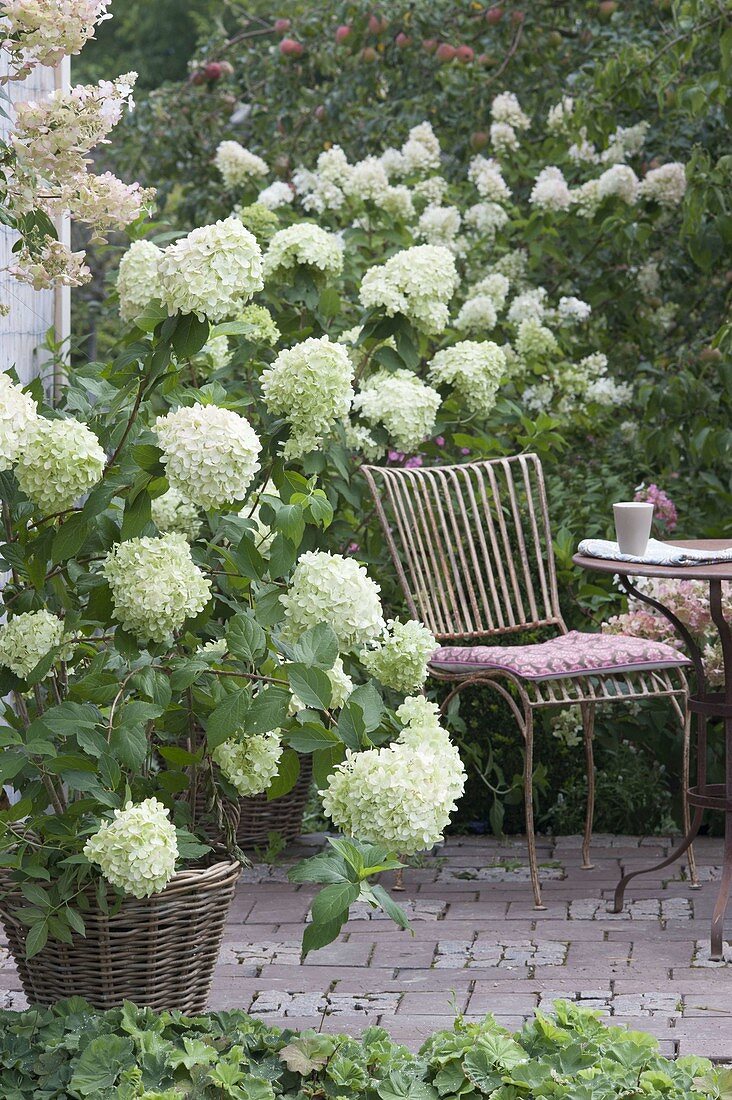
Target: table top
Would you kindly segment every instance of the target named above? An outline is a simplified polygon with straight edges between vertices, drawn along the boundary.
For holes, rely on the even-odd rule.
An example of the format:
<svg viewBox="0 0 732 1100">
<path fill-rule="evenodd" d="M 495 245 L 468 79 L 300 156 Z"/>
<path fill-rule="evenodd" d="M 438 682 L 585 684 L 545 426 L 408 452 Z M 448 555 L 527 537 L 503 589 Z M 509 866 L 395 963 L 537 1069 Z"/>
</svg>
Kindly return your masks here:
<svg viewBox="0 0 732 1100">
<path fill-rule="evenodd" d="M 671 566 L 624 562 L 575 554 L 573 558 L 574 564 L 586 570 L 627 576 L 662 577 L 686 580 L 732 580 L 732 561 L 704 565 L 698 564 L 688 566 L 670 565 Z M 726 549 L 732 546 L 732 539 L 706 539 L 704 540 L 665 540 L 672 546 L 702 550 L 717 550 Z"/>
</svg>

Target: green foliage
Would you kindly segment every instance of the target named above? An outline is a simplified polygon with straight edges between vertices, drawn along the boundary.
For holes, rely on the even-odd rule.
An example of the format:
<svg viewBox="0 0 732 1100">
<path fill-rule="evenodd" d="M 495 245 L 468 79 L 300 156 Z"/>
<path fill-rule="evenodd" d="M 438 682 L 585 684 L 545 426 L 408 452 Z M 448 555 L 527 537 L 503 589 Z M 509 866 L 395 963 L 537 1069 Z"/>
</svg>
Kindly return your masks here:
<svg viewBox="0 0 732 1100">
<path fill-rule="evenodd" d="M 72 998 L 47 1009 L 0 1013 L 0 1089 L 7 1100 L 70 1098 L 104 1100 L 211 1100 L 221 1097 L 243 1100 L 292 1100 L 306 1096 L 337 1096 L 347 1100 L 376 1097 L 380 1100 L 438 1100 L 442 1096 L 503 1100 L 628 1100 L 632 1097 L 645 1100 L 725 1100 L 729 1095 L 729 1070 L 715 1069 L 706 1059 L 688 1056 L 672 1061 L 659 1055 L 655 1037 L 600 1023 L 599 1014 L 562 1001 L 555 1003 L 555 1016 L 540 1013 L 513 1037 L 488 1015 L 480 1024 L 456 1020 L 454 1030 L 435 1032 L 415 1055 L 393 1041 L 382 1028 L 368 1027 L 359 1041 L 345 1036 L 281 1030 L 236 1010 L 188 1018 L 178 1012 L 157 1013 L 128 1004 L 106 1013 L 95 1012 L 81 998 Z"/>
</svg>

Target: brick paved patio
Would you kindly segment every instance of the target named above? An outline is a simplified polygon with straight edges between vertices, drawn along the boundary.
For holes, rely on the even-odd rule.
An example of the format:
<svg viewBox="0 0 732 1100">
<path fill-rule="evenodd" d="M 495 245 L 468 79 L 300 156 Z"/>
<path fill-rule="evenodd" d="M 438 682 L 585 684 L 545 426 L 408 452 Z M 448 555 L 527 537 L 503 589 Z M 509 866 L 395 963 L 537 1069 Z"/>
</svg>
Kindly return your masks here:
<svg viewBox="0 0 732 1100">
<path fill-rule="evenodd" d="M 690 890 L 683 864 L 631 884 L 625 913 L 613 916 L 606 908 L 621 869 L 645 865 L 668 851 L 669 838 L 596 837 L 594 848 L 595 870 L 580 870 L 579 838 L 540 839 L 546 912 L 532 909 L 523 845 L 518 837 L 502 845 L 493 839 L 466 837 L 451 839 L 421 867 L 407 871 L 401 899 L 412 920 L 414 935 L 398 931 L 389 921 L 358 911 L 336 943 L 299 963 L 299 944 L 312 890 L 286 883 L 286 865 L 258 865 L 245 872 L 233 905 L 211 997 L 211 1008 L 243 1007 L 275 1024 L 356 1033 L 379 1022 L 397 1039 L 415 1047 L 432 1030 L 450 1025 L 456 1011 L 475 1018 L 491 1011 L 507 1028 L 516 1029 L 533 1010 L 563 996 L 600 1009 L 613 1021 L 656 1034 L 666 1055 L 694 1053 L 732 1062 L 732 964 L 710 962 L 708 940 L 722 841 L 702 839 L 696 848 L 703 888 Z M 16 1008 L 26 1006 L 12 964 L 6 957 L 0 971 L 0 1006 Z"/>
</svg>

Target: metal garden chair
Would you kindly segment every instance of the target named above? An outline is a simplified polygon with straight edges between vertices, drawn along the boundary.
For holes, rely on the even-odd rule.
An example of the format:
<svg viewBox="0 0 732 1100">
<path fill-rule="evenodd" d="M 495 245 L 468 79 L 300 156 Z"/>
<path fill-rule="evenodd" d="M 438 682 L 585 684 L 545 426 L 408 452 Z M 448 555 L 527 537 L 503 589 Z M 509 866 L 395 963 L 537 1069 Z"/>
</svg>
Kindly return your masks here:
<svg viewBox="0 0 732 1100">
<path fill-rule="evenodd" d="M 591 869 L 590 851 L 595 799 L 593 740 L 596 705 L 669 697 L 683 730 L 683 788 L 687 789 L 690 763 L 690 736 L 685 669 L 692 663 L 672 646 L 628 636 L 568 631 L 560 609 L 543 471 L 537 455 L 530 454 L 452 466 L 413 469 L 362 466 L 411 615 L 429 627 L 441 645 L 430 661 L 430 676 L 456 685 L 442 704 L 443 714 L 454 697 L 467 687 L 482 685 L 496 691 L 510 706 L 524 740 L 524 799 L 530 873 L 536 909 L 542 907 L 534 828 L 533 773 L 534 710 L 579 704 L 583 724 L 588 794 L 582 853 L 582 868 Z M 548 627 L 555 634 L 547 641 L 505 645 L 481 644 L 484 640 L 514 638 Z M 692 883 L 697 879 L 691 851 L 689 861 Z M 688 831 L 688 806 L 683 807 Z"/>
</svg>

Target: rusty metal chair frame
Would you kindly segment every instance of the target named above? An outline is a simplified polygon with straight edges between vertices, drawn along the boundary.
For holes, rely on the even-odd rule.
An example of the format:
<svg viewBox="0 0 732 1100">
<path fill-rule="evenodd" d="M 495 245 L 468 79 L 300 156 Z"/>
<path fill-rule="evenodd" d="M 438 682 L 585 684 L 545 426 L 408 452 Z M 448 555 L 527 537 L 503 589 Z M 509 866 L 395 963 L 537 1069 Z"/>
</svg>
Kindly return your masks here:
<svg viewBox="0 0 732 1100">
<path fill-rule="evenodd" d="M 449 466 L 415 468 L 362 466 L 410 614 L 429 626 L 439 643 L 468 644 L 549 628 L 562 635 L 568 632 L 560 607 L 547 500 L 541 461 L 535 453 Z M 687 681 L 682 668 L 655 668 L 604 675 L 586 672 L 566 679 L 530 680 L 500 669 L 440 670 L 432 667 L 431 677 L 456 684 L 441 706 L 444 714 L 453 698 L 465 689 L 479 684 L 497 692 L 511 708 L 524 741 L 523 785 L 529 864 L 535 907 L 542 909 L 535 831 L 533 790 L 534 710 L 579 705 L 582 721 L 588 792 L 581 867 L 591 870 L 590 852 L 595 802 L 594 730 L 596 705 L 668 697 L 681 724 L 683 736 L 682 781 L 687 790 L 690 768 L 690 728 Z M 689 850 L 689 867 L 693 885 L 697 882 L 694 856 Z M 689 829 L 689 809 L 684 801 L 684 826 Z"/>
</svg>

